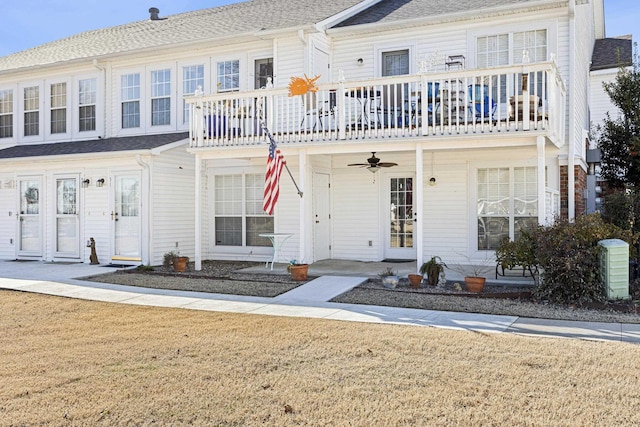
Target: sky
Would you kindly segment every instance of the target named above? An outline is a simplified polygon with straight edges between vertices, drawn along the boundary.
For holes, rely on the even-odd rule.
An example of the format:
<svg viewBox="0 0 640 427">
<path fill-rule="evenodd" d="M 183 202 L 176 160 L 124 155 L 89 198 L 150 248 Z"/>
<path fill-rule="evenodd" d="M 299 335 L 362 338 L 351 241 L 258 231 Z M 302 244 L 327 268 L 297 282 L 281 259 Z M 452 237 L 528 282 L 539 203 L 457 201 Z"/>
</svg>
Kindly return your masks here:
<svg viewBox="0 0 640 427">
<path fill-rule="evenodd" d="M 149 18 L 149 7 L 159 7 L 161 17 L 178 13 L 219 6 L 238 2 L 240 0 L 149 0 L 145 2 L 136 0 L 2 0 L 2 24 L 0 28 L 0 57 L 85 31 L 118 25 Z M 632 33 L 634 41 L 640 41 L 640 0 L 605 0 L 606 35 L 610 37 Z"/>
</svg>

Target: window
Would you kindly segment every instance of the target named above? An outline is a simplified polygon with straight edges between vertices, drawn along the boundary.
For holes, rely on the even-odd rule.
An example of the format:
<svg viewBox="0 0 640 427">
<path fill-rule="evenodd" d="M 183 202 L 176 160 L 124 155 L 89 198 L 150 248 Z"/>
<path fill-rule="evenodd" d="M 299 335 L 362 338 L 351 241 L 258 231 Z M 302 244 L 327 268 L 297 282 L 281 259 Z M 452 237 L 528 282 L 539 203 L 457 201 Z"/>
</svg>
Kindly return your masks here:
<svg viewBox="0 0 640 427">
<path fill-rule="evenodd" d="M 151 126 L 164 125 L 170 125 L 171 105 L 171 69 L 165 69 L 163 70 L 156 70 L 151 72 Z"/>
<path fill-rule="evenodd" d="M 24 136 L 32 136 L 39 135 L 39 86 L 33 86 L 24 88 Z"/>
<path fill-rule="evenodd" d="M 55 83 L 50 86 L 51 91 L 50 96 L 51 111 L 50 120 L 51 134 L 66 133 L 67 109 L 67 83 Z"/>
<path fill-rule="evenodd" d="M 0 90 L 0 138 L 13 138 L 13 90 Z"/>
<path fill-rule="evenodd" d="M 266 87 L 269 78 L 273 79 L 273 58 L 267 58 L 263 59 L 255 60 L 254 81 L 254 88 L 258 89 Z"/>
<path fill-rule="evenodd" d="M 198 88 L 202 89 L 204 86 L 204 65 L 196 65 L 190 66 L 183 67 L 183 95 L 185 96 L 194 94 Z M 189 119 L 189 105 L 183 100 L 183 123 L 187 123 Z"/>
<path fill-rule="evenodd" d="M 501 34 L 478 37 L 476 41 L 476 58 L 477 68 L 483 68 L 522 63 L 524 51 L 528 54 L 530 62 L 538 62 L 547 60 L 547 29 L 540 29 L 531 31 Z M 491 93 L 500 94 L 500 102 L 506 102 L 507 90 L 507 75 L 492 76 Z M 542 73 L 538 73 L 530 81 L 530 92 L 542 95 L 543 79 Z M 509 93 L 522 93 L 522 81 L 521 77 L 516 80 L 509 79 L 514 87 Z"/>
<path fill-rule="evenodd" d="M 235 60 L 231 61 L 217 62 L 217 83 L 216 87 L 218 92 L 233 91 L 239 89 L 239 60 Z"/>
<path fill-rule="evenodd" d="M 538 219 L 537 184 L 536 167 L 506 167 L 504 168 L 494 168 L 478 169 L 477 178 L 478 250 L 495 250 L 503 237 L 513 239 L 518 237 L 522 229 L 536 225 Z"/>
<path fill-rule="evenodd" d="M 477 38 L 477 68 L 483 68 L 504 65 L 509 65 L 509 34 L 502 34 L 500 35 L 486 36 Z"/>
<path fill-rule="evenodd" d="M 271 233 L 274 229 L 274 218 L 263 212 L 262 208 L 264 185 L 264 174 L 249 174 L 239 175 L 216 175 L 215 180 L 214 210 L 215 214 L 215 239 L 216 245 L 225 246 L 271 246 L 270 241 L 266 238 L 258 236 L 262 233 Z"/>
<path fill-rule="evenodd" d="M 387 76 L 404 75 L 409 74 L 409 50 L 397 50 L 399 51 L 382 52 L 382 77 Z"/>
<path fill-rule="evenodd" d="M 96 114 L 97 92 L 96 90 L 97 84 L 96 78 L 84 79 L 79 81 L 79 132 L 88 131 L 96 131 Z"/>
<path fill-rule="evenodd" d="M 121 81 L 122 123 L 122 128 L 135 128 L 140 127 L 140 73 L 121 75 Z"/>
<path fill-rule="evenodd" d="M 513 46 L 514 63 L 518 64 L 522 62 L 523 56 L 523 52 L 527 50 L 530 62 L 539 62 L 547 60 L 547 34 L 546 30 L 535 30 L 524 32 L 514 33 L 513 38 Z"/>
</svg>

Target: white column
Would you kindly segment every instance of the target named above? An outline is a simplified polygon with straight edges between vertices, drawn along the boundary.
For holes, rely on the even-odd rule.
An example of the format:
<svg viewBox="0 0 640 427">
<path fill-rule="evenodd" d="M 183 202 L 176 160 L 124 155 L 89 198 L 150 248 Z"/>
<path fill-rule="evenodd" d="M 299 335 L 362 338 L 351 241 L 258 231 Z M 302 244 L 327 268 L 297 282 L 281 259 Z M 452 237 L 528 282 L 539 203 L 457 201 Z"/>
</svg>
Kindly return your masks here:
<svg viewBox="0 0 640 427">
<path fill-rule="evenodd" d="M 201 231 L 202 227 L 201 220 L 201 164 L 202 160 L 199 154 L 196 154 L 195 159 L 195 201 L 194 205 L 195 213 L 195 270 L 199 272 L 202 268 L 201 247 Z"/>
<path fill-rule="evenodd" d="M 310 223 L 311 213 L 311 195 L 306 185 L 307 178 L 308 160 L 308 156 L 305 149 L 301 149 L 299 152 L 299 159 L 298 184 L 299 188 L 303 193 L 303 197 L 300 198 L 299 207 L 299 258 L 300 262 L 309 263 L 313 262 L 310 258 L 312 253 L 310 249 L 311 239 L 309 239 L 311 227 Z"/>
<path fill-rule="evenodd" d="M 417 262 L 416 269 L 416 273 L 422 264 L 424 257 L 424 201 L 424 190 L 423 145 L 419 142 L 416 147 L 416 176 L 414 186 L 414 233 L 413 240 L 416 247 Z"/>
<path fill-rule="evenodd" d="M 538 225 L 546 225 L 546 206 L 545 163 L 545 137 L 541 136 L 537 136 L 537 180 L 538 214 Z"/>
</svg>

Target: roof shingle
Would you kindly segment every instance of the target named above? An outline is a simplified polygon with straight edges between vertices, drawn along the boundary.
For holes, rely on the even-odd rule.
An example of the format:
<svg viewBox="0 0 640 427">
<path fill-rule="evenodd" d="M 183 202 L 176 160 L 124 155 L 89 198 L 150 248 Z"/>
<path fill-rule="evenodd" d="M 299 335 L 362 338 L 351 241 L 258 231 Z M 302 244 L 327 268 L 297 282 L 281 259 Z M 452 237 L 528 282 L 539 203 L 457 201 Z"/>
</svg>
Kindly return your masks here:
<svg viewBox="0 0 640 427">
<path fill-rule="evenodd" d="M 0 150 L 0 159 L 14 159 L 44 156 L 57 156 L 73 154 L 90 154 L 125 151 L 149 150 L 188 138 L 188 132 L 182 132 L 180 133 L 174 133 L 110 138 L 84 141 L 76 141 L 15 146 Z"/>
<path fill-rule="evenodd" d="M 615 38 L 607 38 L 596 40 L 592 56 L 591 71 L 624 67 L 632 65 L 632 60 L 633 52 L 631 36 L 623 36 Z"/>
<path fill-rule="evenodd" d="M 89 59 L 114 54 L 119 54 L 152 48 L 166 47 L 191 42 L 200 42 L 213 41 L 235 35 L 250 33 L 262 30 L 273 30 L 291 28 L 318 23 L 359 3 L 361 0 L 327 0 L 319 1 L 297 0 L 253 0 L 245 2 L 173 15 L 159 20 L 144 20 L 118 26 L 89 31 L 19 52 L 0 58 L 0 73 L 4 71 L 69 61 L 85 58 Z"/>
</svg>

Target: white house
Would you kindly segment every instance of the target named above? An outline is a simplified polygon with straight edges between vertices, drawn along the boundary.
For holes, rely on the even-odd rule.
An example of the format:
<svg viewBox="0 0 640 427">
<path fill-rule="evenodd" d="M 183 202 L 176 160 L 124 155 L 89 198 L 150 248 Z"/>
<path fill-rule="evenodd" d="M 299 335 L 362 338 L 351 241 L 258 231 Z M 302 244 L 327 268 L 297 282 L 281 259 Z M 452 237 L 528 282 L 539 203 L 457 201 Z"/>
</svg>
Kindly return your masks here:
<svg viewBox="0 0 640 427">
<path fill-rule="evenodd" d="M 0 208 L 9 215 L 0 215 L 0 258 L 89 260 L 85 240 L 95 237 L 101 262 L 159 263 L 163 253 L 176 248 L 194 257 L 198 268 L 202 259 L 268 259 L 272 253 L 271 241 L 260 234 L 278 233 L 288 239 L 280 246 L 279 261 L 416 259 L 420 263 L 434 254 L 453 261 L 485 258 L 503 236 L 514 237 L 522 225 L 549 222 L 557 215 L 573 217 L 584 212 L 587 168 L 585 138 L 589 128 L 589 66 L 595 41 L 604 37 L 604 1 L 503 0 L 450 2 L 439 0 L 333 0 L 317 3 L 306 0 L 252 1 L 165 17 L 152 8 L 151 20 L 85 33 L 0 59 L 0 145 Z M 301 192 L 296 189 L 286 170 L 281 177 L 280 197 L 273 215 L 263 213 L 262 200 L 268 145 L 262 121 L 274 137 Z M 307 96 L 287 96 L 291 77 L 317 77 L 318 91 Z M 31 187 L 41 193 L 34 202 Z"/>
</svg>

